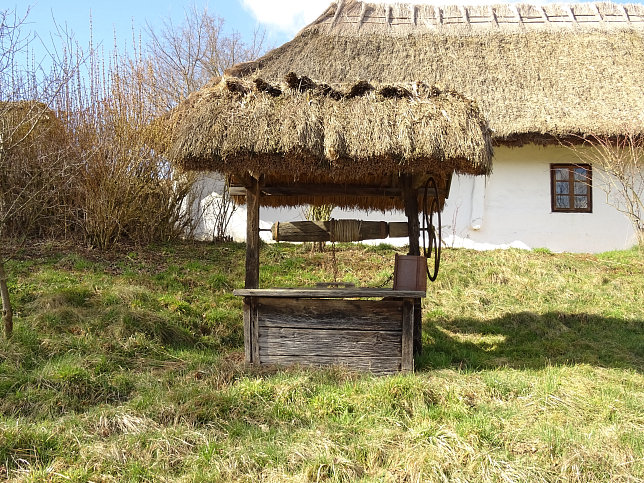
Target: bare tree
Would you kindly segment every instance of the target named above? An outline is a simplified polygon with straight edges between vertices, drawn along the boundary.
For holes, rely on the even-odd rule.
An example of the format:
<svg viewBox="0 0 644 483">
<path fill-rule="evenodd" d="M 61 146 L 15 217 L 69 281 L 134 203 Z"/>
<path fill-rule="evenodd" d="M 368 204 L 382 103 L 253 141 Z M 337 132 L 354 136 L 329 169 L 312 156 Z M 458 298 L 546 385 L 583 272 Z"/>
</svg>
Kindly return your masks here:
<svg viewBox="0 0 644 483">
<path fill-rule="evenodd" d="M 191 92 L 234 63 L 255 57 L 262 48 L 263 36 L 258 31 L 251 44 L 244 43 L 238 34 L 224 34 L 222 19 L 192 8 L 178 27 L 168 20 L 158 32 L 148 27 L 148 45 L 144 47 L 133 38 L 134 54 L 121 56 L 116 49 L 109 60 L 98 56 L 91 44 L 85 53 L 69 33 L 58 27 L 41 64 L 33 60 L 32 42 L 43 41 L 25 29 L 29 8 L 21 15 L 15 10 L 0 10 L 0 242 L 0 292 L 6 336 L 11 337 L 13 323 L 5 263 L 13 254 L 9 247 L 15 247 L 17 238 L 39 237 L 60 234 L 55 230 L 81 229 L 90 244 L 104 249 L 124 239 L 144 243 L 155 240 L 175 238 L 183 231 L 187 221 L 181 209 L 192 185 L 191 177 L 176 171 L 161 154 L 168 135 L 163 115 Z"/>
<path fill-rule="evenodd" d="M 256 29 L 250 43 L 244 41 L 238 32 L 227 34 L 224 29 L 224 19 L 209 12 L 206 7 L 201 11 L 194 6 L 186 11 L 182 22 L 178 25 L 168 18 L 158 31 L 148 24 L 146 29 L 147 43 L 144 54 L 149 63 L 150 75 L 149 88 L 154 90 L 169 109 L 173 107 L 192 92 L 201 88 L 214 78 L 223 75 L 225 69 L 235 64 L 256 58 L 264 49 L 265 31 Z"/>
<path fill-rule="evenodd" d="M 158 102 L 160 108 L 170 109 L 174 107 L 191 93 L 203 87 L 213 80 L 222 75 L 226 69 L 237 63 L 251 60 L 259 56 L 264 49 L 265 31 L 256 29 L 250 42 L 245 42 L 238 32 L 227 33 L 224 28 L 224 19 L 211 13 L 205 8 L 201 10 L 194 6 L 186 11 L 181 23 L 177 24 L 170 19 L 166 20 L 160 29 L 156 30 L 148 24 L 146 30 L 147 44 L 143 52 L 143 61 L 147 63 L 147 72 L 143 78 L 147 88 Z M 200 209 L 214 212 L 213 240 L 222 240 L 226 238 L 226 229 L 235 209 L 225 182 L 221 196 L 211 203 L 204 203 Z M 193 215 L 198 219 L 205 218 L 203 212 Z"/>
<path fill-rule="evenodd" d="M 594 185 L 603 191 L 609 204 L 625 215 L 630 221 L 636 234 L 639 246 L 644 246 L 644 137 L 637 130 L 627 126 L 621 130 L 624 134 L 613 136 L 588 135 L 584 137 L 581 145 L 568 145 L 582 163 L 588 163 L 592 165 L 594 170 L 600 177 Z"/>
</svg>

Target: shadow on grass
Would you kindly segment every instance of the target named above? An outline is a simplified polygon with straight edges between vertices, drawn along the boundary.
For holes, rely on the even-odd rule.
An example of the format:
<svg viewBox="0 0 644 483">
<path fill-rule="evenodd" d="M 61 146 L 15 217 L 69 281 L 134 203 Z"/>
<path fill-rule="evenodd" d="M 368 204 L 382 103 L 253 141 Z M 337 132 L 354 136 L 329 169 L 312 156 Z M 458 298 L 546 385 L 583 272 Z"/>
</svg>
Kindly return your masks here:
<svg viewBox="0 0 644 483">
<path fill-rule="evenodd" d="M 522 312 L 509 314 L 490 320 L 481 320 L 466 318 L 439 321 L 425 320 L 423 327 L 423 354 L 416 359 L 416 368 L 420 371 L 440 368 L 487 369 L 499 367 L 526 368 L 541 368 L 547 365 L 586 364 L 603 367 L 628 368 L 644 373 L 644 320 L 627 321 L 622 319 L 592 315 L 555 312 L 540 314 Z"/>
</svg>

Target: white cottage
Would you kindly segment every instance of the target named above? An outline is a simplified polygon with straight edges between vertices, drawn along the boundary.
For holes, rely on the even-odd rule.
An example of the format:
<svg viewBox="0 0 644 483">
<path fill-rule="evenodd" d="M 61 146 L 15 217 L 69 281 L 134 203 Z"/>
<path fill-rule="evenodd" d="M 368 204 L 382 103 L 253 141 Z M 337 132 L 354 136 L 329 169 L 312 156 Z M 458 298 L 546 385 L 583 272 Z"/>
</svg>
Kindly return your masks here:
<svg viewBox="0 0 644 483">
<path fill-rule="evenodd" d="M 565 251 L 595 252 L 630 247 L 637 239 L 630 221 L 614 207 L 615 200 L 606 198 L 592 164 L 581 166 L 579 158 L 565 144 L 587 135 L 616 136 L 631 132 L 642 134 L 644 123 L 644 6 L 603 3 L 473 6 L 440 6 L 339 1 L 331 6 L 292 40 L 255 61 L 235 66 L 226 73 L 230 76 L 257 77 L 278 83 L 290 72 L 339 84 L 367 79 L 377 82 L 421 82 L 464 94 L 478 103 L 493 132 L 494 148 L 493 173 L 488 177 L 454 176 L 443 218 L 444 239 L 448 245 L 479 247 L 518 246 Z M 295 213 L 264 212 L 263 220 L 292 219 Z M 337 217 L 366 218 L 356 213 L 333 213 Z M 383 214 L 372 214 L 371 219 L 383 218 Z"/>
</svg>

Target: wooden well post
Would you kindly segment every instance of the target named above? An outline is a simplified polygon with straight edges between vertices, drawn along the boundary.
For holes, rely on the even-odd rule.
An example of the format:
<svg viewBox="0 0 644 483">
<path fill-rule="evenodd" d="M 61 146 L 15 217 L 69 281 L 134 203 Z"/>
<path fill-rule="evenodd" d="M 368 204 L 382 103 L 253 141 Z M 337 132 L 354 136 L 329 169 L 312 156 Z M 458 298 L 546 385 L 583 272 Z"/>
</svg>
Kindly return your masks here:
<svg viewBox="0 0 644 483">
<path fill-rule="evenodd" d="M 255 289 L 259 288 L 259 249 L 260 245 L 259 230 L 260 184 L 260 180 L 251 175 L 246 181 L 247 229 L 246 246 L 245 289 Z M 251 322 L 256 318 L 257 308 L 255 299 L 250 297 L 244 297 L 244 336 L 245 358 L 245 362 L 259 362 L 258 341 L 258 333 L 256 325 Z"/>
<path fill-rule="evenodd" d="M 245 289 L 259 288 L 259 245 L 260 241 L 259 234 L 259 218 L 260 196 L 260 183 L 258 179 L 251 176 L 246 189 L 247 221 L 246 260 Z"/>
<path fill-rule="evenodd" d="M 403 175 L 400 179 L 403 188 L 402 192 L 407 220 L 409 239 L 409 255 L 420 256 L 420 228 L 418 216 L 419 212 L 418 207 L 418 191 L 414 186 L 413 175 Z M 420 354 L 422 351 L 422 308 L 420 299 L 416 299 L 414 303 L 413 346 L 414 354 Z"/>
</svg>

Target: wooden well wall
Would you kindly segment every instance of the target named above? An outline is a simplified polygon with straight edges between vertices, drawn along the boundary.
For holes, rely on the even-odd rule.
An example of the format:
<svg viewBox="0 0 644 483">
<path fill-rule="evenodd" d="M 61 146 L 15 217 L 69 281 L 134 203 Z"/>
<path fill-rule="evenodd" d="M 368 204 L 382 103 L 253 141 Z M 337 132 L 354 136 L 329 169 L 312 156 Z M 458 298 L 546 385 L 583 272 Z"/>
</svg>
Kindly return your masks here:
<svg viewBox="0 0 644 483">
<path fill-rule="evenodd" d="M 244 325 L 246 360 L 253 363 L 266 364 L 316 366 L 340 365 L 356 370 L 384 374 L 413 370 L 413 324 L 414 298 L 372 300 L 297 298 L 245 297 Z"/>
</svg>

